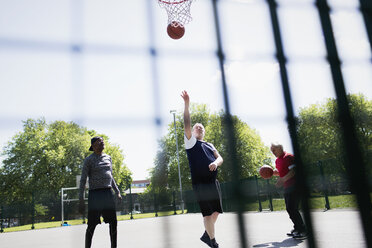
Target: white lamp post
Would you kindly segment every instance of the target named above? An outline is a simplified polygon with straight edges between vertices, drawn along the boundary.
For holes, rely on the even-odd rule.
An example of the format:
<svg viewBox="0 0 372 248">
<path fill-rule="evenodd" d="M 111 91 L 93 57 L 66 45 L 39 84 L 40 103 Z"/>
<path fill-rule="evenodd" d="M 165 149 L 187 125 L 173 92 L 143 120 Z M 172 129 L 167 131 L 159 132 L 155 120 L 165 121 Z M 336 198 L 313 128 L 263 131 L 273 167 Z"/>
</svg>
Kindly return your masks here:
<svg viewBox="0 0 372 248">
<path fill-rule="evenodd" d="M 178 168 L 179 179 L 180 189 L 181 205 L 182 213 L 184 213 L 184 205 L 182 193 L 182 188 L 181 175 L 180 168 L 179 155 L 178 142 L 177 135 L 176 122 L 175 118 L 176 110 L 171 110 L 170 113 L 173 114 L 174 122 L 175 135 L 176 143 L 177 156 Z"/>
</svg>

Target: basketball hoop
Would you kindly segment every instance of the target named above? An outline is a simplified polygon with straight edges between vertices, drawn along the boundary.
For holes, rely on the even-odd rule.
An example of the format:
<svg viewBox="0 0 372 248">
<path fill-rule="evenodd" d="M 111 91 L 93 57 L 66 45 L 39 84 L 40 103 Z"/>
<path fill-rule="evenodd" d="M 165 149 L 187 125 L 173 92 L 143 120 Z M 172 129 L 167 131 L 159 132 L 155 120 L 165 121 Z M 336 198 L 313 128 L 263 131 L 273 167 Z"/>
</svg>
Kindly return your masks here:
<svg viewBox="0 0 372 248">
<path fill-rule="evenodd" d="M 174 24 L 183 26 L 191 21 L 192 19 L 190 12 L 190 7 L 193 0 L 158 0 L 160 7 L 165 8 L 167 12 L 168 16 L 168 24 L 174 25 Z"/>
</svg>

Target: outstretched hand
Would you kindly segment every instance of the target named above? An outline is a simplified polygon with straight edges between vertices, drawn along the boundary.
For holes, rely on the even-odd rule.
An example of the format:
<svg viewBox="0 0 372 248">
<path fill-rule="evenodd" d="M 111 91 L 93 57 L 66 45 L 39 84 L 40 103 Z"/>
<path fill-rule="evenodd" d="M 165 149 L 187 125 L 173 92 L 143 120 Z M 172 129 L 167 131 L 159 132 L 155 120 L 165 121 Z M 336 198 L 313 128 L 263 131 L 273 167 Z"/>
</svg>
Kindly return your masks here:
<svg viewBox="0 0 372 248">
<path fill-rule="evenodd" d="M 118 193 L 117 196 L 121 201 L 122 199 L 122 197 L 120 193 Z"/>
<path fill-rule="evenodd" d="M 183 99 L 185 103 L 185 104 L 189 104 L 190 98 L 189 100 L 189 96 L 187 92 L 188 91 L 183 90 L 185 91 L 182 91 L 181 96 Z"/>
</svg>

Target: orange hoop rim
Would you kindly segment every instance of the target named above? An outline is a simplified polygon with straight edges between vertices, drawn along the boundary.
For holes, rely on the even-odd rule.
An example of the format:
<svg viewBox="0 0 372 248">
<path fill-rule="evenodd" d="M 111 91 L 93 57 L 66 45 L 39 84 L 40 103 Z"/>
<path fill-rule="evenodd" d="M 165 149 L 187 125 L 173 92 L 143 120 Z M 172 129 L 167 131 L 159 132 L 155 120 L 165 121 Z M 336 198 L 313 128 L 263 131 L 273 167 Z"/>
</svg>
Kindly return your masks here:
<svg viewBox="0 0 372 248">
<path fill-rule="evenodd" d="M 184 0 L 177 2 L 170 2 L 161 0 L 157 0 L 160 2 L 166 4 L 180 4 L 184 2 L 191 1 L 189 0 Z"/>
</svg>

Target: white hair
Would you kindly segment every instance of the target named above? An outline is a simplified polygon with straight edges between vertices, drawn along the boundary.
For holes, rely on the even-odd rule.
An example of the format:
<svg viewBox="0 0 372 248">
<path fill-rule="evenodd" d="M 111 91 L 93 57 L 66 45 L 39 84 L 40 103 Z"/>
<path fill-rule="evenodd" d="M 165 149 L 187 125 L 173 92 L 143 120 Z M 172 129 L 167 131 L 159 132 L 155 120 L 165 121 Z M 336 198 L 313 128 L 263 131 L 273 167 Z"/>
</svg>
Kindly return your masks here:
<svg viewBox="0 0 372 248">
<path fill-rule="evenodd" d="M 193 129 L 197 126 L 202 126 L 205 131 L 205 126 L 204 128 L 203 124 L 199 123 L 196 123 L 194 124 L 192 129 Z"/>
<path fill-rule="evenodd" d="M 277 142 L 272 142 L 271 145 L 271 147 L 280 148 L 282 151 L 283 149 L 283 145 L 281 143 Z"/>
</svg>

